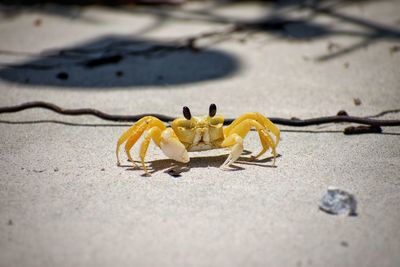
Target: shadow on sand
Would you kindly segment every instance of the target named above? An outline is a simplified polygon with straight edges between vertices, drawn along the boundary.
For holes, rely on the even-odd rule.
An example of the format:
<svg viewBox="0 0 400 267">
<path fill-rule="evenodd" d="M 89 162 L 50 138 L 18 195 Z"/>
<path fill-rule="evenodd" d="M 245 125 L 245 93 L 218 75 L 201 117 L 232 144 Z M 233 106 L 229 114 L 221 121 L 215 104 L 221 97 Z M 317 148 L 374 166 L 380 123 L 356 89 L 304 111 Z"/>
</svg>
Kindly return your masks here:
<svg viewBox="0 0 400 267">
<path fill-rule="evenodd" d="M 36 58 L 18 64 L 8 65 L 0 69 L 0 79 L 15 83 L 25 83 L 30 85 L 90 89 L 109 89 L 115 87 L 128 87 L 132 89 L 138 86 L 157 86 L 161 88 L 170 85 L 178 85 L 219 79 L 234 75 L 239 69 L 239 62 L 234 56 L 222 51 L 212 49 L 197 51 L 183 45 L 158 42 L 140 39 L 130 39 L 126 37 L 108 36 L 80 45 L 46 52 Z"/>
<path fill-rule="evenodd" d="M 224 154 L 226 155 L 222 155 L 203 157 L 191 157 L 189 164 L 182 164 L 170 159 L 155 160 L 147 163 L 148 170 L 150 175 L 158 172 L 162 171 L 174 177 L 180 177 L 182 173 L 190 171 L 193 168 L 219 168 L 225 161 L 229 154 Z M 249 165 L 261 167 L 272 168 L 276 168 L 277 166 L 272 165 L 273 157 L 269 157 L 260 159 L 256 159 L 253 157 L 243 157 L 252 153 L 249 151 L 245 150 L 240 158 L 225 171 L 235 171 L 246 170 L 242 165 Z M 136 168 L 129 164 L 120 166 L 126 168 L 126 170 L 131 171 L 138 171 L 143 173 L 143 169 Z M 278 153 L 277 158 L 282 157 Z M 136 162 L 139 167 L 140 162 Z M 146 176 L 146 174 L 142 174 L 142 176 Z"/>
</svg>

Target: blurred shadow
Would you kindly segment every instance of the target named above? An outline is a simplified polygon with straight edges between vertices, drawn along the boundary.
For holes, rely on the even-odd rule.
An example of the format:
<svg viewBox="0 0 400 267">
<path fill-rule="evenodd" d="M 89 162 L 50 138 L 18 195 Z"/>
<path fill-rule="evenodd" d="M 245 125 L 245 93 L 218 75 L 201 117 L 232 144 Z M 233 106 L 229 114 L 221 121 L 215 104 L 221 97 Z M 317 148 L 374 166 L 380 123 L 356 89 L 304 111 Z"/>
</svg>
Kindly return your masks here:
<svg viewBox="0 0 400 267">
<path fill-rule="evenodd" d="M 245 20 L 227 15 L 221 12 L 215 12 L 219 8 L 233 3 L 231 2 L 216 2 L 212 5 L 207 7 L 193 10 L 179 10 L 178 15 L 168 9 L 161 9 L 153 10 L 147 9 L 142 11 L 138 10 L 135 12 L 150 14 L 157 18 L 168 16 L 170 19 L 186 21 L 201 21 L 232 25 L 236 25 L 240 31 L 255 31 L 268 33 L 281 39 L 286 39 L 290 41 L 311 41 L 330 37 L 341 36 L 347 36 L 357 38 L 354 44 L 346 46 L 337 46 L 334 52 L 330 48 L 328 53 L 316 57 L 316 61 L 322 62 L 336 58 L 356 51 L 364 48 L 379 41 L 386 40 L 396 41 L 400 40 L 400 31 L 397 27 L 390 25 L 385 25 L 375 21 L 371 18 L 358 17 L 357 15 L 348 14 L 345 8 L 370 2 L 374 0 L 277 0 L 275 1 L 263 1 L 268 3 L 264 6 L 265 10 L 265 16 L 257 19 L 249 19 Z M 322 20 L 316 19 L 322 16 L 335 20 L 330 23 L 326 23 Z M 302 15 L 293 16 L 293 12 L 301 12 Z"/>
<path fill-rule="evenodd" d="M 106 36 L 93 41 L 72 47 L 59 50 L 49 51 L 36 58 L 17 64 L 7 65 L 0 69 L 0 79 L 15 83 L 24 83 L 35 86 L 47 86 L 92 89 L 120 87 L 151 86 L 164 86 L 186 84 L 225 78 L 235 74 L 239 69 L 239 62 L 234 56 L 222 51 L 212 49 L 202 50 L 195 50 L 184 44 L 172 43 L 166 43 L 116 36 Z M 0 53 L 7 54 L 7 50 Z"/>
<path fill-rule="evenodd" d="M 39 56 L 20 53 L 20 56 L 36 58 L 19 64 L 4 66 L 0 71 L 0 79 L 16 83 L 25 83 L 35 86 L 47 86 L 90 89 L 121 87 L 142 87 L 150 86 L 162 88 L 169 85 L 179 85 L 226 78 L 235 74 L 240 68 L 240 64 L 236 57 L 226 52 L 214 49 L 198 50 L 183 43 L 168 43 L 114 36 L 106 36 L 88 43 Z M 260 8 L 265 8 L 265 15 L 258 19 L 245 20 L 216 11 L 220 8 L 229 5 L 236 1 L 216 1 L 204 7 L 192 9 L 178 8 L 148 8 L 136 7 L 131 8 L 121 5 L 113 5 L 107 7 L 120 12 L 126 12 L 133 15 L 144 14 L 154 18 L 153 22 L 135 33 L 136 36 L 161 27 L 170 20 L 186 22 L 191 21 L 201 21 L 232 25 L 235 30 L 228 33 L 202 34 L 188 37 L 185 41 L 213 38 L 230 39 L 226 36 L 237 31 L 249 32 L 253 31 L 264 32 L 281 39 L 292 41 L 310 41 L 339 36 L 347 36 L 354 37 L 354 44 L 342 45 L 331 42 L 327 44 L 327 52 L 314 57 L 315 62 L 323 62 L 352 53 L 382 40 L 400 40 L 400 30 L 395 27 L 375 22 L 370 18 L 361 18 L 347 13 L 343 8 L 356 4 L 372 1 L 370 0 L 277 0 L 268 2 Z M 74 10 L 73 5 L 66 8 L 43 8 L 44 12 L 59 12 L 53 10 Z M 328 23 L 315 19 L 322 16 L 329 18 L 336 22 Z M 17 10 L 34 8 L 38 10 L 37 6 L 31 7 L 22 7 L 15 5 Z M 0 51 L 0 54 L 17 55 L 12 51 Z M 303 15 L 293 17 L 293 11 L 300 11 Z M 101 5 L 106 1 L 100 1 Z"/>
</svg>

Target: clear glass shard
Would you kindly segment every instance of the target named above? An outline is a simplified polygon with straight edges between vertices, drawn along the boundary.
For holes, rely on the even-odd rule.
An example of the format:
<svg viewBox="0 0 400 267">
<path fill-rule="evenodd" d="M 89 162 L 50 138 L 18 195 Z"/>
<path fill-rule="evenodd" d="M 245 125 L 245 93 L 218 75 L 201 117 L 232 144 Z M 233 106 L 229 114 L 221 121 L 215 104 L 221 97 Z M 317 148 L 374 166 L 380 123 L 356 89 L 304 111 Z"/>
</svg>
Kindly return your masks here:
<svg viewBox="0 0 400 267">
<path fill-rule="evenodd" d="M 343 215 L 356 216 L 357 201 L 353 195 L 343 190 L 336 188 L 332 187 L 328 187 L 327 193 L 322 197 L 320 205 L 319 204 L 320 209 L 328 213 L 338 215 Z"/>
</svg>

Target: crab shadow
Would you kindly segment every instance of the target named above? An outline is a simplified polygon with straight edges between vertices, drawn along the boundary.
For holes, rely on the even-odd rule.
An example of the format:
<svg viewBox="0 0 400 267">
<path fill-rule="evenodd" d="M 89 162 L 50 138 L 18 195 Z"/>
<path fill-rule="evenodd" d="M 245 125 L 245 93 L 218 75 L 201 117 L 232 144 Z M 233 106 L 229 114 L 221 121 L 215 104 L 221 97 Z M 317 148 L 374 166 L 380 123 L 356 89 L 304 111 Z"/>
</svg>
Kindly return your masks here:
<svg viewBox="0 0 400 267">
<path fill-rule="evenodd" d="M 190 158 L 190 162 L 186 164 L 177 162 L 173 160 L 169 159 L 164 159 L 147 162 L 148 172 L 150 175 L 155 173 L 162 172 L 166 173 L 174 177 L 180 177 L 184 173 L 189 171 L 194 168 L 219 168 L 225 161 L 229 154 L 223 154 L 221 155 L 212 156 L 194 157 Z M 273 156 L 260 159 L 256 159 L 251 156 L 245 156 L 251 154 L 251 152 L 245 150 L 241 157 L 233 164 L 229 167 L 223 170 L 228 171 L 236 171 L 245 170 L 245 166 L 244 168 L 243 165 L 248 165 L 261 167 L 268 168 L 276 168 L 276 165 L 272 165 L 273 161 Z M 139 171 L 143 172 L 143 170 L 135 167 L 125 165 L 121 167 L 129 167 L 125 170 L 132 171 Z M 276 157 L 277 158 L 282 156 L 279 153 Z M 140 162 L 135 162 L 139 165 L 140 165 Z M 147 176 L 146 174 L 142 174 L 142 176 Z"/>
<path fill-rule="evenodd" d="M 96 89 L 127 88 L 132 89 L 148 87 L 163 88 L 173 85 L 182 85 L 220 79 L 232 76 L 240 69 L 240 63 L 234 55 L 217 49 L 209 49 L 197 50 L 184 44 L 143 39 L 138 37 L 132 38 L 125 36 L 115 36 L 111 35 L 98 38 L 78 45 L 53 49 L 42 52 L 39 56 L 32 54 L 13 55 L 29 59 L 18 63 L 0 66 L 0 79 L 11 83 L 26 84 L 32 87 L 41 86 L 85 90 Z"/>
</svg>

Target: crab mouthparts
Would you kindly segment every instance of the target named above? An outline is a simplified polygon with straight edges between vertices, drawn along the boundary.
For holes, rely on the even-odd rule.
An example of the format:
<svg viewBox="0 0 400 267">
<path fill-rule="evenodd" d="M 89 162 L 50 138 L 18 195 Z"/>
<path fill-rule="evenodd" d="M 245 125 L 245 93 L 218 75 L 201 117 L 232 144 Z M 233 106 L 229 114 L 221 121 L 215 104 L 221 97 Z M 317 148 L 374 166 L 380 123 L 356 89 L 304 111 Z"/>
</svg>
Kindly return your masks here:
<svg viewBox="0 0 400 267">
<path fill-rule="evenodd" d="M 198 143 L 199 144 L 208 144 L 207 138 L 204 133 L 203 136 L 202 134 Z"/>
<path fill-rule="evenodd" d="M 196 134 L 194 139 L 193 141 L 193 145 L 199 145 L 201 146 L 208 145 L 210 140 L 209 134 L 207 130 L 208 129 L 204 129 L 200 128 L 196 130 Z"/>
</svg>

